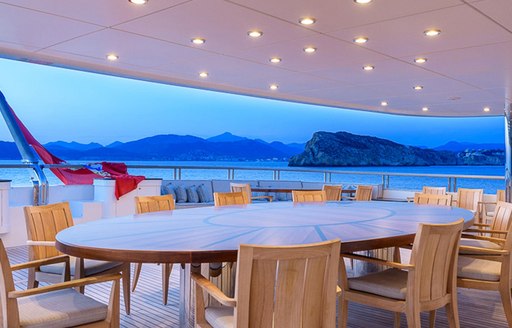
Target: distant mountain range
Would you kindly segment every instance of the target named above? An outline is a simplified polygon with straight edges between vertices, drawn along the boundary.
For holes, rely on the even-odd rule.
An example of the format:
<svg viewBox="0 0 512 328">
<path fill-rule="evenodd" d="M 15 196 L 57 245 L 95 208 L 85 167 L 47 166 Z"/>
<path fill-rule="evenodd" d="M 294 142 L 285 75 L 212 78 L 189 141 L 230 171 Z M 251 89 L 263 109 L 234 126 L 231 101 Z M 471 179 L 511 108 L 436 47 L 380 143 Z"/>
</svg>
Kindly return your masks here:
<svg viewBox="0 0 512 328">
<path fill-rule="evenodd" d="M 317 132 L 307 144 L 295 143 L 286 144 L 276 141 L 268 143 L 260 139 L 251 139 L 226 132 L 217 136 L 205 138 L 188 135 L 158 135 L 124 143 L 117 141 L 105 146 L 98 143 L 83 144 L 75 142 L 56 141 L 45 144 L 46 149 L 65 160 L 97 161 L 102 160 L 119 161 L 138 160 L 142 161 L 157 160 L 164 161 L 169 160 L 204 160 L 245 161 L 272 160 L 287 161 L 291 158 L 290 165 L 318 165 L 322 166 L 339 165 L 345 166 L 380 165 L 399 165 L 476 164 L 500 164 L 504 157 L 504 144 L 482 144 L 457 142 L 453 141 L 441 146 L 430 149 L 401 145 L 388 140 L 372 137 L 354 135 L 346 132 L 331 133 L 327 132 Z M 0 160 L 20 160 L 20 155 L 14 143 L 0 141 Z"/>
<path fill-rule="evenodd" d="M 504 143 L 499 144 L 495 143 L 481 143 L 483 144 L 451 141 L 443 145 L 433 148 L 434 150 L 445 151 L 459 152 L 469 150 L 505 150 L 505 146 Z"/>
<path fill-rule="evenodd" d="M 301 152 L 306 144 L 285 144 L 277 141 L 269 143 L 262 140 L 253 140 L 226 132 L 220 135 L 206 139 L 188 135 L 184 136 L 176 135 L 158 135 L 124 143 L 117 141 L 106 146 L 95 143 L 83 144 L 75 142 L 67 142 L 61 141 L 51 142 L 44 145 L 53 154 L 65 160 L 113 160 L 117 161 L 136 160 L 226 160 L 252 160 L 275 160 L 286 161 L 292 156 Z M 20 157 L 14 142 L 0 142 L 0 159 L 19 159 Z"/>
</svg>

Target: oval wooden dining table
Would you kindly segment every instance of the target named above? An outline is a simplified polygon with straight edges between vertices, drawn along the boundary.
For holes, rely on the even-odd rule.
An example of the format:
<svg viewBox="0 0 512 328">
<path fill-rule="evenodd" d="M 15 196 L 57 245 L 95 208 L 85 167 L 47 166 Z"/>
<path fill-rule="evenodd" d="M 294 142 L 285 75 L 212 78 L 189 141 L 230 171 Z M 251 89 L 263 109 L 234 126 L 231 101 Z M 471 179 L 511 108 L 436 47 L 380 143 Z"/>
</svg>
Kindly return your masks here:
<svg viewBox="0 0 512 328">
<path fill-rule="evenodd" d="M 419 223 L 448 223 L 463 218 L 466 226 L 471 225 L 474 216 L 471 211 L 454 207 L 416 205 L 412 203 L 374 201 L 370 202 L 338 202 L 294 204 L 290 202 L 278 202 L 253 204 L 242 206 L 207 207 L 159 212 L 108 219 L 76 225 L 57 233 L 56 246 L 59 251 L 72 256 L 111 261 L 157 263 L 198 263 L 235 261 L 239 244 L 288 245 L 318 242 L 337 238 L 342 240 L 341 252 L 348 252 L 404 245 L 412 242 Z M 185 322 L 186 287 L 186 270 L 181 270 L 180 295 L 180 322 Z"/>
</svg>

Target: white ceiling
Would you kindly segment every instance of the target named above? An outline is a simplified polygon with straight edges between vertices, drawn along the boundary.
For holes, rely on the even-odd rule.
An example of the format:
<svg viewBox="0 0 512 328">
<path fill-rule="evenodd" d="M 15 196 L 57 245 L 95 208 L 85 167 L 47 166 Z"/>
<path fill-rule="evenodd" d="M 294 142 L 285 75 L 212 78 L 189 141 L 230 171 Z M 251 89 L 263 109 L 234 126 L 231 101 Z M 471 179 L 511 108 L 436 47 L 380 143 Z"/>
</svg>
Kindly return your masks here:
<svg viewBox="0 0 512 328">
<path fill-rule="evenodd" d="M 367 5 L 360 5 L 350 0 L 151 0 L 146 5 L 136 6 L 125 0 L 0 0 L 0 57 L 178 85 L 315 104 L 400 114 L 434 116 L 502 116 L 504 105 L 512 102 L 512 0 L 375 0 Z M 307 27 L 298 24 L 299 17 L 316 17 L 316 24 Z M 437 28 L 443 32 L 438 37 L 428 38 L 422 32 L 429 28 Z M 248 38 L 247 31 L 257 28 L 265 33 L 258 39 Z M 369 43 L 358 45 L 351 40 L 360 35 L 369 37 Z M 198 47 L 189 41 L 194 37 L 206 38 L 206 43 Z M 105 55 L 113 52 L 120 57 L 117 62 L 108 62 Z M 313 54 L 306 54 L 301 49 L 310 45 L 319 49 Z M 282 63 L 272 65 L 268 59 L 273 56 L 282 57 Z M 422 65 L 412 62 L 418 56 L 427 57 L 428 61 Z M 375 66 L 375 70 L 368 72 L 361 68 L 367 64 Z M 203 80 L 197 74 L 208 70 L 209 77 Z M 268 89 L 271 83 L 279 84 L 279 90 Z M 414 85 L 425 86 L 421 91 L 412 90 Z M 386 107 L 379 106 L 382 99 L 390 104 Z M 491 112 L 483 113 L 484 106 L 490 106 Z M 427 105 L 429 112 L 420 110 Z"/>
</svg>

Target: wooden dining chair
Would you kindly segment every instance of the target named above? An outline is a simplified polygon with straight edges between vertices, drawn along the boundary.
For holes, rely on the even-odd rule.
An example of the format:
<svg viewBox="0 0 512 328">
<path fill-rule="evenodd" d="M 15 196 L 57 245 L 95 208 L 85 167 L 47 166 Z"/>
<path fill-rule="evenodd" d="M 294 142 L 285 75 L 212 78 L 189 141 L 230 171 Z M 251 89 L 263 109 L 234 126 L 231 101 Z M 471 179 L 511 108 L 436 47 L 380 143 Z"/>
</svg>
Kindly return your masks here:
<svg viewBox="0 0 512 328">
<path fill-rule="evenodd" d="M 356 190 L 355 197 L 351 198 L 349 196 L 349 199 L 357 201 L 371 201 L 372 198 L 373 186 L 359 185 L 358 185 Z"/>
<path fill-rule="evenodd" d="M 341 201 L 342 186 L 340 185 L 323 185 L 322 191 L 323 189 L 326 193 L 326 200 L 329 201 Z"/>
<path fill-rule="evenodd" d="M 231 192 L 245 192 L 249 203 L 252 203 L 253 200 L 266 200 L 270 202 L 274 201 L 273 200 L 273 196 L 268 195 L 264 195 L 252 196 L 252 194 L 251 185 L 247 183 L 230 183 L 230 188 Z"/>
<path fill-rule="evenodd" d="M 347 324 L 348 306 L 349 301 L 355 302 L 395 312 L 395 327 L 399 327 L 400 313 L 405 312 L 409 327 L 421 327 L 420 318 L 420 311 L 430 311 L 431 327 L 435 319 L 435 309 L 445 306 L 450 327 L 460 327 L 457 306 L 456 270 L 458 247 L 464 220 L 462 219 L 450 224 L 420 224 L 413 245 L 409 264 L 386 261 L 353 254 L 342 254 L 342 257 L 360 260 L 383 265 L 390 267 L 389 269 L 379 272 L 352 278 L 348 278 L 345 270 L 344 261 L 340 261 L 340 271 L 341 297 L 339 303 L 340 327 L 346 328 Z"/>
<path fill-rule="evenodd" d="M 457 283 L 458 287 L 465 288 L 483 290 L 491 290 L 498 291 L 500 295 L 504 311 L 509 327 L 512 327 L 512 315 L 511 284 L 512 274 L 511 270 L 512 234 L 512 203 L 498 202 L 490 229 L 466 229 L 461 241 L 459 261 L 458 264 Z M 478 234 L 467 234 L 473 232 Z"/>
<path fill-rule="evenodd" d="M 440 194 L 417 193 L 416 193 L 414 197 L 414 202 L 415 204 L 424 205 L 436 205 L 451 206 L 452 200 L 452 195 Z"/>
<path fill-rule="evenodd" d="M 40 288 L 33 288 L 25 290 L 16 290 L 12 272 L 44 265 L 62 264 L 69 272 L 69 257 L 64 255 L 18 264 L 11 267 L 4 245 L 0 238 L 0 300 L 2 304 L 0 308 L 0 326 L 12 328 L 25 327 L 73 327 L 77 326 L 98 327 L 119 327 L 119 284 L 120 274 L 112 274 L 63 282 Z M 112 281 L 111 291 L 108 306 L 76 291 L 75 287 Z"/>
<path fill-rule="evenodd" d="M 305 245 L 279 246 L 239 245 L 235 296 L 231 298 L 226 296 L 206 278 L 196 273 L 191 274 L 196 287 L 195 302 L 195 322 L 197 327 L 277 327 L 281 328 L 310 327 L 334 328 L 336 320 L 336 305 L 337 277 L 340 249 L 340 240 L 334 240 L 325 242 Z M 220 302 L 223 306 L 206 306 L 203 292 Z"/>
<path fill-rule="evenodd" d="M 162 211 L 169 211 L 175 209 L 175 201 L 172 195 L 168 194 L 169 195 L 155 196 L 139 196 L 135 197 L 136 209 L 137 214 Z M 164 306 L 166 305 L 168 300 L 169 280 L 172 271 L 173 263 L 162 263 L 162 289 L 163 293 L 162 297 Z M 132 292 L 135 291 L 141 271 L 142 263 L 135 263 L 134 276 L 132 282 Z"/>
<path fill-rule="evenodd" d="M 458 207 L 462 208 L 467 209 L 473 212 L 477 221 L 480 221 L 481 217 L 480 216 L 480 209 L 483 198 L 484 193 L 483 189 L 477 189 L 459 188 L 456 196 L 452 203 Z"/>
<path fill-rule="evenodd" d="M 249 204 L 249 200 L 246 193 L 244 192 L 214 192 L 214 204 L 216 207 L 234 205 L 245 205 Z"/>
<path fill-rule="evenodd" d="M 498 202 L 502 201 L 502 202 L 506 201 L 506 195 L 505 190 L 502 190 L 498 189 L 496 193 L 496 200 L 492 202 L 487 202 L 483 201 L 481 205 L 482 205 L 481 210 L 482 219 L 482 223 L 487 223 L 492 220 L 492 219 L 494 215 L 494 210 L 497 203 Z"/>
<path fill-rule="evenodd" d="M 55 237 L 58 232 L 74 225 L 68 201 L 59 203 L 40 206 L 30 206 L 24 207 L 24 211 L 28 238 L 27 244 L 29 247 L 29 260 L 41 260 L 60 255 L 62 255 L 55 247 Z M 114 273 L 121 273 L 122 277 L 123 293 L 126 313 L 130 314 L 130 264 L 126 263 L 106 261 L 102 261 L 71 257 L 70 274 L 76 279 L 96 276 L 101 274 Z M 33 288 L 37 287 L 40 281 L 53 283 L 63 281 L 64 273 L 64 266 L 61 264 L 52 264 L 50 265 L 43 265 L 29 268 L 28 273 L 28 287 Z M 82 294 L 85 287 L 80 287 Z"/>
<path fill-rule="evenodd" d="M 441 195 L 445 195 L 446 193 L 446 187 L 437 187 L 423 186 L 422 191 L 423 194 L 430 194 Z"/>
<path fill-rule="evenodd" d="M 325 202 L 327 199 L 326 191 L 324 190 L 304 191 L 306 190 L 293 190 L 292 193 L 292 199 L 294 203 L 320 202 Z"/>
</svg>

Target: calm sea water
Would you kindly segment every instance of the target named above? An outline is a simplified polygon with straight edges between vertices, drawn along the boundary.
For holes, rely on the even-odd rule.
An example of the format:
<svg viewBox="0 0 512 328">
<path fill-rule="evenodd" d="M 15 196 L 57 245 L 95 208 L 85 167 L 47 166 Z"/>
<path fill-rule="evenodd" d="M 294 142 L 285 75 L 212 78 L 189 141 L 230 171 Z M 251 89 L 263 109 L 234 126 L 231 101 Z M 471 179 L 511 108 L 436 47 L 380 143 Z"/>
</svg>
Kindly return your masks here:
<svg viewBox="0 0 512 328">
<path fill-rule="evenodd" d="M 129 165 L 166 165 L 204 167 L 234 167 L 239 169 L 235 170 L 235 179 L 244 180 L 273 180 L 273 171 L 245 170 L 241 168 L 259 168 L 290 169 L 290 172 L 281 172 L 280 180 L 296 180 L 318 182 L 324 182 L 324 175 L 320 172 L 297 172 L 293 170 L 304 169 L 316 171 L 328 170 L 348 172 L 343 174 L 332 174 L 332 183 L 340 183 L 345 185 L 371 183 L 382 183 L 382 176 L 379 172 L 423 174 L 435 174 L 493 176 L 504 177 L 504 166 L 438 166 L 416 167 L 365 167 L 301 168 L 288 168 L 287 162 L 235 162 L 213 161 L 170 161 L 164 162 L 153 161 L 149 162 L 125 162 Z M 447 186 L 448 178 L 412 177 L 398 177 L 390 176 L 390 189 L 411 190 L 419 190 L 423 185 L 440 186 Z M 12 186 L 31 186 L 32 169 L 0 169 L 0 179 L 12 180 Z M 226 169 L 182 169 L 182 179 L 228 179 L 228 174 Z M 457 179 L 457 187 L 484 188 L 486 193 L 495 193 L 497 189 L 504 189 L 504 180 L 466 179 Z M 149 178 L 173 179 L 173 170 L 149 169 L 129 169 L 130 174 L 143 175 Z M 44 170 L 51 185 L 58 185 L 62 183 L 48 170 Z M 19 164 L 19 161 L 2 161 L 1 164 Z M 350 172 L 374 172 L 374 174 L 359 175 Z"/>
</svg>

